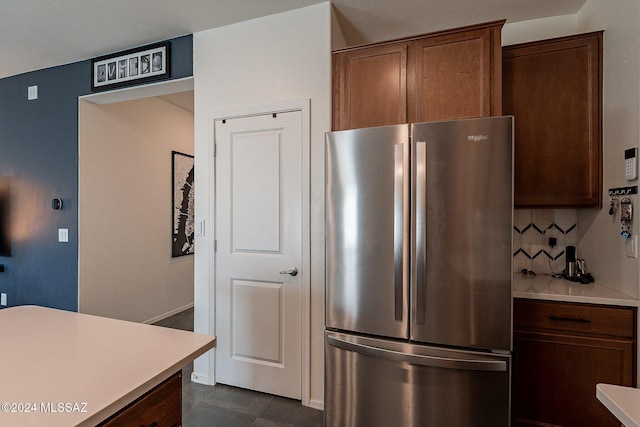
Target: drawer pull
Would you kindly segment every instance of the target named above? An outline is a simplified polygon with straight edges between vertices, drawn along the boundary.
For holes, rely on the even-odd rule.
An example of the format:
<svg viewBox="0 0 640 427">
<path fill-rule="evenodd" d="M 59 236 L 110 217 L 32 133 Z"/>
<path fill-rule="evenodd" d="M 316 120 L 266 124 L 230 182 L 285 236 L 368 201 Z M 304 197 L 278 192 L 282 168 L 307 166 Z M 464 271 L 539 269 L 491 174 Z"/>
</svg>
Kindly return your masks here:
<svg viewBox="0 0 640 427">
<path fill-rule="evenodd" d="M 549 319 L 553 321 L 565 321 L 579 323 L 591 323 L 591 320 L 582 318 L 558 317 L 560 316 L 550 316 Z"/>
</svg>

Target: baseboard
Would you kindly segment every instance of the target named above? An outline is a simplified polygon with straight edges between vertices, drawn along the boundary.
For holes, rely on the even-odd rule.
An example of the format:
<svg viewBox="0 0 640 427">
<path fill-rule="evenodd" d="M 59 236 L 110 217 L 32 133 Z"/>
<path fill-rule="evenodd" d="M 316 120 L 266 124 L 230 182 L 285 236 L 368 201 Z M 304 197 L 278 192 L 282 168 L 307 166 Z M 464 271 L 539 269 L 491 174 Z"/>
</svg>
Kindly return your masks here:
<svg viewBox="0 0 640 427">
<path fill-rule="evenodd" d="M 215 383 L 211 383 L 209 377 L 204 375 L 200 375 L 195 372 L 191 372 L 191 381 L 195 383 L 206 385 L 215 385 Z"/>
<path fill-rule="evenodd" d="M 324 402 L 320 400 L 316 400 L 312 399 L 309 402 L 309 407 L 311 407 L 311 408 L 323 411 L 324 409 Z"/>
<path fill-rule="evenodd" d="M 142 323 L 147 324 L 152 324 L 160 321 L 164 319 L 172 316 L 186 310 L 194 307 L 194 303 L 191 303 L 184 306 L 183 306 L 171 311 L 147 320 L 142 322 Z"/>
</svg>

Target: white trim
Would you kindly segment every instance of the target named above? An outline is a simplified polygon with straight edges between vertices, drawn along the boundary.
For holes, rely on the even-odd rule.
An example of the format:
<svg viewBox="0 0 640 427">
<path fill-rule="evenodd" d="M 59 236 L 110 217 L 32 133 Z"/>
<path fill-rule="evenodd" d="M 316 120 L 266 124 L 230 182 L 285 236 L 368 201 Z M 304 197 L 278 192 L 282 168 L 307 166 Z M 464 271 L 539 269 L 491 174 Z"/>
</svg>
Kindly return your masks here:
<svg viewBox="0 0 640 427">
<path fill-rule="evenodd" d="M 147 320 L 140 323 L 147 324 L 152 324 L 172 316 L 177 314 L 194 307 L 194 303 L 190 303 L 188 304 L 170 311 L 166 313 Z"/>
<path fill-rule="evenodd" d="M 204 156 L 198 155 L 199 146 L 196 139 L 195 148 L 195 162 L 196 178 L 199 170 L 205 170 L 207 174 L 206 181 L 210 184 L 209 193 L 202 197 L 198 195 L 206 186 L 196 186 L 196 199 L 209 199 L 208 208 L 204 216 L 198 216 L 199 212 L 196 203 L 196 224 L 203 222 L 204 235 L 196 235 L 196 245 L 201 248 L 195 254 L 194 295 L 195 310 L 194 315 L 194 332 L 215 335 L 215 253 L 214 249 L 215 235 L 215 198 L 214 194 L 215 188 L 215 165 L 214 148 L 215 136 L 213 112 L 207 111 L 204 116 L 207 124 L 206 139 L 207 143 L 206 148 L 207 152 Z M 215 348 L 194 360 L 192 377 L 192 381 L 206 385 L 215 385 Z M 204 312 L 205 322 L 205 328 L 196 330 L 196 323 L 200 322 L 201 312 Z M 199 285 L 201 280 L 206 280 L 206 296 L 202 295 L 202 289 Z M 198 115 L 196 110 L 194 117 L 196 125 L 198 124 Z M 201 305 L 200 298 L 204 299 L 205 304 Z M 203 258 L 207 260 L 200 267 Z M 205 275 L 206 279 L 200 277 Z"/>
<path fill-rule="evenodd" d="M 302 157 L 301 161 L 303 182 L 302 189 L 302 256 L 301 295 L 301 317 L 302 321 L 301 342 L 301 388 L 302 404 L 306 406 L 323 406 L 322 402 L 310 401 L 311 383 L 311 336 L 311 282 L 310 278 L 311 270 L 311 222 L 310 218 L 311 158 L 311 142 L 310 99 L 302 99 L 275 103 L 266 105 L 214 111 L 207 114 L 207 123 L 211 124 L 208 128 L 210 146 L 209 150 L 211 154 L 208 161 L 213 161 L 213 166 L 208 169 L 213 172 L 215 168 L 215 162 L 213 155 L 213 145 L 215 141 L 215 128 L 213 124 L 215 120 L 236 118 L 293 111 L 300 111 L 302 116 Z M 210 282 L 210 294 L 213 304 L 209 307 L 208 316 L 215 332 L 215 254 L 209 260 Z M 208 219 L 210 231 L 215 229 L 215 196 L 212 195 Z M 208 352 L 209 362 L 209 373 L 215 382 L 215 351 Z M 215 236 L 208 232 L 205 237 L 209 247 L 213 247 Z M 215 190 L 215 172 L 210 176 L 211 188 Z"/>
<path fill-rule="evenodd" d="M 206 385 L 215 385 L 215 383 L 210 383 L 210 377 L 205 376 L 197 374 L 196 372 L 192 372 L 190 378 L 191 381 L 195 383 Z M 213 351 L 210 351 L 206 354 L 213 353 Z M 203 357 L 205 356 L 200 356 Z"/>
<path fill-rule="evenodd" d="M 324 411 L 324 401 L 320 400 L 312 399 L 314 400 L 310 400 L 308 405 L 305 405 L 310 407 L 318 410 Z"/>
<path fill-rule="evenodd" d="M 210 112 L 210 117 L 214 120 L 232 119 L 253 116 L 294 111 L 302 111 L 304 118 L 310 119 L 310 99 L 305 99 L 303 100 L 297 100 L 278 102 L 272 104 L 249 107 L 243 107 L 214 111 Z M 306 125 L 310 124 L 308 119 Z M 307 134 L 307 138 L 307 142 L 309 142 Z"/>
<path fill-rule="evenodd" d="M 96 104 L 108 104 L 150 97 L 160 96 L 194 90 L 194 77 L 186 77 L 184 78 L 164 81 L 124 88 L 103 92 L 82 96 L 79 97 L 80 100 L 84 100 Z"/>
</svg>

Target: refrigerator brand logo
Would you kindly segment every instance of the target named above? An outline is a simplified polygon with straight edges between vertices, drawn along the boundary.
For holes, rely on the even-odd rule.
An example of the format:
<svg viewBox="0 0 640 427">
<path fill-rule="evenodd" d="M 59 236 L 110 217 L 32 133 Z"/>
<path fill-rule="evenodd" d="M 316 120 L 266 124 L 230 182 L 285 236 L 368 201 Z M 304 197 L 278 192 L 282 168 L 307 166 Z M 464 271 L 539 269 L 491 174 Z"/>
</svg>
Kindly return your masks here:
<svg viewBox="0 0 640 427">
<path fill-rule="evenodd" d="M 469 141 L 481 141 L 488 140 L 488 135 L 469 135 L 468 138 Z"/>
</svg>

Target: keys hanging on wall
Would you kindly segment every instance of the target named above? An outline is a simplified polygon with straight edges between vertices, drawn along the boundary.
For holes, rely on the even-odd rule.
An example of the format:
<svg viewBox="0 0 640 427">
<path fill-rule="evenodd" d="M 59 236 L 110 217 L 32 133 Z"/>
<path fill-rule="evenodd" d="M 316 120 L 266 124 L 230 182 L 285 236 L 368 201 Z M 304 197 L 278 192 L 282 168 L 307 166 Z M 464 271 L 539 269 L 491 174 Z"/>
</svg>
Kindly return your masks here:
<svg viewBox="0 0 640 427">
<path fill-rule="evenodd" d="M 614 216 L 618 206 L 618 198 L 616 197 L 612 197 L 610 203 L 610 207 L 608 213 L 609 215 Z"/>
<path fill-rule="evenodd" d="M 633 217 L 633 208 L 631 199 L 628 197 L 623 197 L 620 202 L 620 211 L 621 215 L 620 219 L 622 226 L 621 236 L 626 239 L 631 236 L 631 228 Z"/>
</svg>

